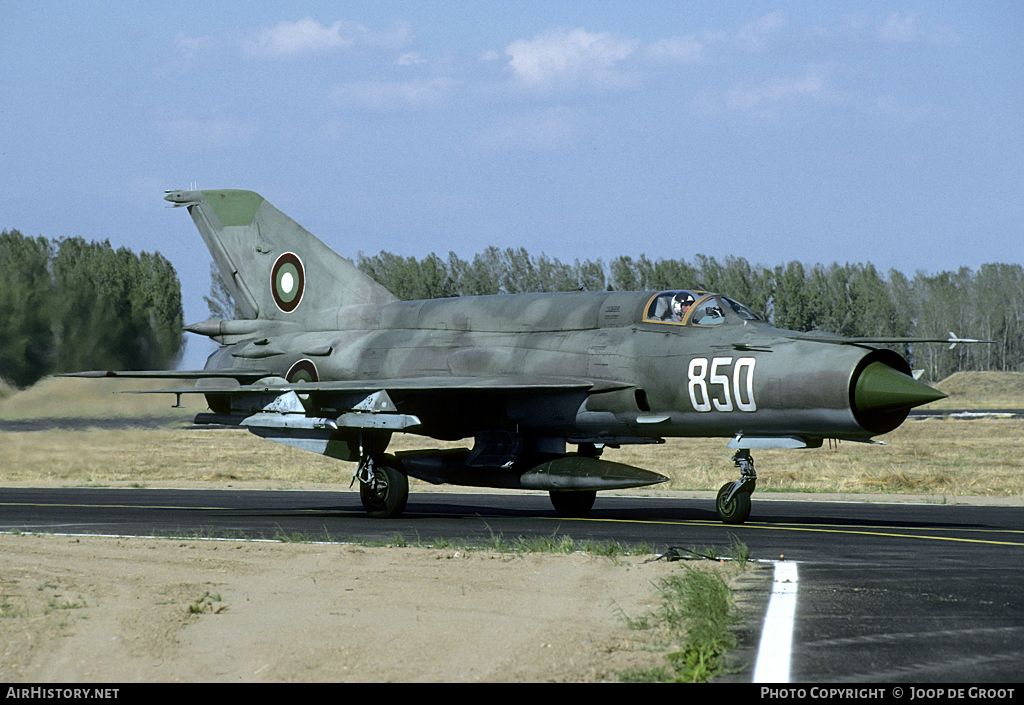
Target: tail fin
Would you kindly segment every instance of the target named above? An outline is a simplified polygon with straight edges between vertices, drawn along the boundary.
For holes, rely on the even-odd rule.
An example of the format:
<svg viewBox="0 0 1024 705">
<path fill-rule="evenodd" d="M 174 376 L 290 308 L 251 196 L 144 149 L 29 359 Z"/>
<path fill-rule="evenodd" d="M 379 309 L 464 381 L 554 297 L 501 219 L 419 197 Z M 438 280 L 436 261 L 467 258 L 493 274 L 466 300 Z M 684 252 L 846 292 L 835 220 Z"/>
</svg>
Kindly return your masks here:
<svg viewBox="0 0 1024 705">
<path fill-rule="evenodd" d="M 164 200 L 187 208 L 234 297 L 236 304 L 247 318 L 286 319 L 302 322 L 316 312 L 354 304 L 389 303 L 397 298 L 286 215 L 255 192 L 241 190 L 170 191 Z"/>
</svg>

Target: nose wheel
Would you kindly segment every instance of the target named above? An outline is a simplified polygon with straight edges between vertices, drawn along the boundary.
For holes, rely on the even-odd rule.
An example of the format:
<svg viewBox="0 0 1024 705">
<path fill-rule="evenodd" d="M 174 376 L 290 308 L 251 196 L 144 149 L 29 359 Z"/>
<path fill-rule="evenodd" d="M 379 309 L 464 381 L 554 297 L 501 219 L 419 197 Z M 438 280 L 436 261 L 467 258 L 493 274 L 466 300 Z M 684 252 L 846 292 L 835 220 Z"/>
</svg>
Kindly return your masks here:
<svg viewBox="0 0 1024 705">
<path fill-rule="evenodd" d="M 740 449 L 733 457 L 734 465 L 740 469 L 741 476 L 739 480 L 724 484 L 719 491 L 716 498 L 716 510 L 721 522 L 728 524 L 742 524 L 748 518 L 751 508 L 751 495 L 756 485 L 756 474 L 752 457 L 748 449 Z"/>
</svg>

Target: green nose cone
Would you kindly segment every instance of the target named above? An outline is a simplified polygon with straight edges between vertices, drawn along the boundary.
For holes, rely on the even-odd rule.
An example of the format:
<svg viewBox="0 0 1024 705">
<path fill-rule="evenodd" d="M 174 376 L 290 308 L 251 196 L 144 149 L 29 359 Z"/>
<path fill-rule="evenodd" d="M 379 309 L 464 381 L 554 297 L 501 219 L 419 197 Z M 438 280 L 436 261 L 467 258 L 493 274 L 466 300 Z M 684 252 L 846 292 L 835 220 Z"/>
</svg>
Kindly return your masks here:
<svg viewBox="0 0 1024 705">
<path fill-rule="evenodd" d="M 864 369 L 857 380 L 854 393 L 854 400 L 857 410 L 880 412 L 891 412 L 913 408 L 948 396 L 881 362 L 873 362 Z"/>
</svg>

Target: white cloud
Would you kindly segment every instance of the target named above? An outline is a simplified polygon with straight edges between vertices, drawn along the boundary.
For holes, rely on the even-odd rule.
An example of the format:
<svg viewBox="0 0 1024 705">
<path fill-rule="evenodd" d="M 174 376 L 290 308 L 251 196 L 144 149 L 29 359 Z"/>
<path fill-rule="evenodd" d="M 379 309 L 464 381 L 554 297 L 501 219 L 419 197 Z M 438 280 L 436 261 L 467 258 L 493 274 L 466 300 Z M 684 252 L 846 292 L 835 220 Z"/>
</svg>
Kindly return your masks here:
<svg viewBox="0 0 1024 705">
<path fill-rule="evenodd" d="M 764 50 L 768 44 L 787 24 L 787 19 L 785 13 L 778 11 L 764 16 L 740 28 L 733 39 L 739 47 L 751 52 L 759 52 Z"/>
<path fill-rule="evenodd" d="M 580 83 L 602 87 L 614 87 L 628 83 L 628 79 L 616 67 L 633 53 L 637 45 L 636 41 L 618 37 L 610 33 L 591 33 L 581 28 L 569 31 L 553 31 L 538 35 L 530 40 L 518 40 L 507 46 L 505 54 L 510 57 L 509 64 L 517 80 L 529 88 L 546 88 Z"/>
<path fill-rule="evenodd" d="M 899 125 L 910 126 L 938 116 L 941 111 L 933 105 L 925 104 L 911 105 L 896 97 L 889 95 L 876 97 L 870 103 L 869 112 L 884 118 Z"/>
<path fill-rule="evenodd" d="M 737 88 L 728 93 L 728 103 L 730 108 L 741 109 L 752 109 L 764 104 L 773 104 L 792 98 L 820 93 L 825 84 L 824 77 L 821 71 L 812 67 L 807 70 L 803 76 L 774 78 L 758 86 L 750 88 Z"/>
<path fill-rule="evenodd" d="M 230 148 L 249 145 L 258 132 L 257 126 L 250 122 L 240 122 L 228 117 L 216 115 L 206 119 L 198 118 L 190 118 L 159 120 L 153 121 L 153 127 L 156 132 L 162 135 L 174 145 L 178 147 L 197 150 L 209 148 L 217 149 Z"/>
<path fill-rule="evenodd" d="M 475 142 L 479 148 L 489 151 L 502 151 L 520 149 L 534 150 L 539 149 L 553 151 L 574 143 L 580 131 L 580 117 L 568 108 L 562 106 L 546 110 L 505 117 L 499 120 L 489 128 L 480 132 Z"/>
<path fill-rule="evenodd" d="M 426 63 L 426 61 L 418 52 L 412 51 L 414 52 L 408 52 L 398 57 L 395 61 L 395 65 L 405 66 L 418 65 Z"/>
<path fill-rule="evenodd" d="M 682 64 L 700 64 L 707 60 L 709 53 L 739 50 L 751 53 L 758 53 L 766 50 L 772 42 L 778 41 L 789 22 L 784 12 L 773 12 L 745 25 L 734 32 L 706 32 L 679 37 L 679 36 L 663 38 L 652 43 L 646 50 L 647 55 L 654 59 Z"/>
<path fill-rule="evenodd" d="M 429 109 L 441 107 L 446 104 L 460 82 L 448 77 L 437 77 L 433 78 L 408 81 L 371 81 L 346 83 L 338 86 L 332 92 L 334 98 L 344 107 L 356 107 L 387 111 L 401 109 Z"/>
<path fill-rule="evenodd" d="M 382 49 L 399 49 L 409 45 L 414 37 L 411 26 L 406 23 L 397 23 L 390 29 L 379 31 L 372 30 L 356 22 L 348 21 L 337 21 L 329 25 L 325 25 L 314 19 L 308 17 L 293 21 L 282 21 L 271 27 L 245 33 L 236 33 L 223 38 L 177 36 L 178 53 L 190 59 L 201 53 L 209 54 L 216 46 L 224 46 L 253 58 L 277 59 L 328 53 L 354 47 L 366 47 Z"/>
<path fill-rule="evenodd" d="M 912 13 L 902 17 L 897 13 L 893 12 L 889 17 L 885 24 L 878 29 L 878 35 L 884 42 L 907 43 L 915 40 L 919 35 L 919 30 L 916 23 L 916 17 Z"/>
<path fill-rule="evenodd" d="M 823 65 L 811 65 L 799 76 L 776 77 L 755 85 L 736 86 L 723 92 L 703 91 L 695 98 L 694 103 L 698 110 L 706 114 L 716 114 L 725 111 L 747 112 L 768 116 L 774 114 L 784 103 L 819 97 L 829 88 L 829 70 Z"/>
<path fill-rule="evenodd" d="M 877 31 L 877 35 L 885 44 L 896 45 L 924 42 L 935 45 L 943 45 L 950 46 L 959 44 L 960 40 L 959 36 L 953 29 L 943 25 L 939 25 L 929 28 L 922 27 L 914 13 L 903 15 L 895 12 L 890 14 L 886 21 Z"/>
<path fill-rule="evenodd" d="M 240 53 L 245 56 L 257 59 L 282 59 L 327 53 L 359 46 L 379 46 L 387 48 L 399 48 L 409 41 L 411 30 L 406 25 L 399 25 L 390 32 L 374 33 L 358 23 L 341 21 L 325 26 L 309 17 L 294 22 L 282 21 L 272 27 L 260 30 L 228 32 L 220 36 L 208 36 L 192 37 L 179 32 L 175 41 L 177 56 L 189 66 L 200 60 L 208 62 L 221 53 Z"/>
<path fill-rule="evenodd" d="M 191 65 L 196 62 L 199 58 L 208 54 L 215 48 L 216 43 L 212 37 L 191 37 L 179 32 L 175 39 L 175 45 L 176 51 L 180 59 L 184 61 L 186 65 Z"/>
<path fill-rule="evenodd" d="M 657 40 L 647 50 L 649 55 L 653 57 L 683 64 L 693 64 L 700 63 L 704 60 L 705 42 L 692 37 L 674 37 Z"/>
<path fill-rule="evenodd" d="M 339 21 L 327 28 L 309 17 L 293 22 L 283 21 L 271 28 L 261 31 L 245 43 L 245 50 L 251 55 L 271 57 L 281 57 L 323 52 L 354 45 L 353 33 L 365 29 L 358 25 Z"/>
</svg>

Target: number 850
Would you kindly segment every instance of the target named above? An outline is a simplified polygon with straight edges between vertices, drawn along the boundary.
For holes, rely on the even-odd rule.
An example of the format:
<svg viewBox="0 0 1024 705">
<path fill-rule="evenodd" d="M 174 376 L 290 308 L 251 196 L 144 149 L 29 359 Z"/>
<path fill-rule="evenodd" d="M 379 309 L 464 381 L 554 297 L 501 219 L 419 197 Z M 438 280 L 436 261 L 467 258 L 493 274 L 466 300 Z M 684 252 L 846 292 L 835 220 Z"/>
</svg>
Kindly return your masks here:
<svg viewBox="0 0 1024 705">
<path fill-rule="evenodd" d="M 752 357 L 738 358 L 733 365 L 733 357 L 715 357 L 711 359 L 701 357 L 692 359 L 689 364 L 688 375 L 688 387 L 689 397 L 694 410 L 700 412 L 711 412 L 712 408 L 723 413 L 737 410 L 744 412 L 753 412 L 757 410 L 754 394 L 754 371 L 756 359 Z M 709 393 L 709 387 L 721 387 L 713 390 L 714 394 Z M 728 368 L 732 366 L 731 377 Z"/>
</svg>

